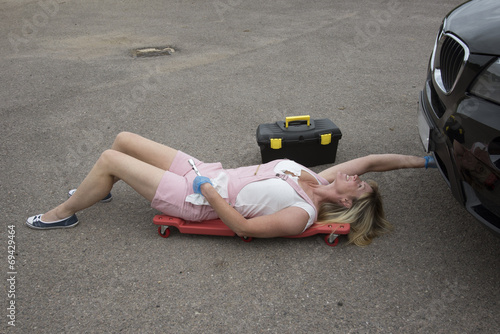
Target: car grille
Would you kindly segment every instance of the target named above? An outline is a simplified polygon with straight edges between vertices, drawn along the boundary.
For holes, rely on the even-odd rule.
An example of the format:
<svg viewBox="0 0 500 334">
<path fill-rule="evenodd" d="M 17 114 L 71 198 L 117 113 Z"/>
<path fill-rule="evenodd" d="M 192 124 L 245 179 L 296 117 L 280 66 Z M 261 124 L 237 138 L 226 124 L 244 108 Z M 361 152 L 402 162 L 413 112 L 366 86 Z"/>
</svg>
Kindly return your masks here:
<svg viewBox="0 0 500 334">
<path fill-rule="evenodd" d="M 445 36 L 444 41 L 442 45 L 440 57 L 440 62 L 442 81 L 443 85 L 447 92 L 452 89 L 456 81 L 461 69 L 464 62 L 465 51 L 461 45 L 457 41 L 452 38 Z"/>
<path fill-rule="evenodd" d="M 454 36 L 449 34 L 441 34 L 437 42 L 434 57 L 434 62 L 433 66 L 434 72 L 434 80 L 442 91 L 448 94 L 453 90 L 468 59 L 469 55 L 469 51 L 467 47 L 464 43 Z"/>
</svg>

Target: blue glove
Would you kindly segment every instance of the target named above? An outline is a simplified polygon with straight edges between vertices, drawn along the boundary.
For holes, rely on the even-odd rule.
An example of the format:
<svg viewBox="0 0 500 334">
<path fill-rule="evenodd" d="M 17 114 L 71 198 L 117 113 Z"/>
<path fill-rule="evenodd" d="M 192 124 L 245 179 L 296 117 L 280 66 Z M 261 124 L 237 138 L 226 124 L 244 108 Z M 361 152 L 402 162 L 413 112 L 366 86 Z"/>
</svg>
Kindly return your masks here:
<svg viewBox="0 0 500 334">
<path fill-rule="evenodd" d="M 213 185 L 208 177 L 202 176 L 197 176 L 193 181 L 193 189 L 194 193 L 201 194 L 201 190 L 200 189 L 201 185 L 205 183 L 210 183 L 208 184 Z"/>
<path fill-rule="evenodd" d="M 424 157 L 425 161 L 425 169 L 432 168 L 437 168 L 437 164 L 435 160 L 432 156 L 426 156 Z"/>
</svg>

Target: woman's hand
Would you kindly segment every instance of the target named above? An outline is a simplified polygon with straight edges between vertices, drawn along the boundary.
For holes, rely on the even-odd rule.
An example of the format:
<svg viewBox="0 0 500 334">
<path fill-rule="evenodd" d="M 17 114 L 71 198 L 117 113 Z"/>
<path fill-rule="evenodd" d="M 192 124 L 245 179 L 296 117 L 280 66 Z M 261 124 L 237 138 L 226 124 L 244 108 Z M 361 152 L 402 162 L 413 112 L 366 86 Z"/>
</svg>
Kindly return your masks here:
<svg viewBox="0 0 500 334">
<path fill-rule="evenodd" d="M 424 157 L 425 161 L 425 169 L 432 168 L 437 168 L 437 164 L 435 160 L 432 156 L 426 156 Z"/>
<path fill-rule="evenodd" d="M 208 177 L 202 176 L 197 176 L 193 181 L 193 189 L 194 193 L 203 195 L 201 191 L 201 186 L 206 183 L 207 183 L 213 186 L 212 182 L 211 181 Z"/>
</svg>

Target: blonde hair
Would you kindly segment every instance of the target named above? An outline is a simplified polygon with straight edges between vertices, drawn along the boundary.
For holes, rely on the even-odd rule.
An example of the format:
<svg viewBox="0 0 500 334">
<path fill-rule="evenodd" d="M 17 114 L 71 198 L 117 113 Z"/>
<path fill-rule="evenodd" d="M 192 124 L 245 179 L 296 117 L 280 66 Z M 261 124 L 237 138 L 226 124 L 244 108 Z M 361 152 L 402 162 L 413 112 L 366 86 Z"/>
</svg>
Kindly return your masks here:
<svg viewBox="0 0 500 334">
<path fill-rule="evenodd" d="M 348 235 L 349 242 L 359 246 L 365 246 L 370 244 L 373 238 L 393 230 L 392 225 L 385 219 L 385 215 L 383 207 L 382 198 L 376 182 L 371 180 L 365 181 L 370 185 L 373 190 L 372 192 L 367 192 L 358 198 L 353 200 L 353 204 L 351 208 L 347 208 L 340 204 L 332 203 L 324 203 L 320 208 L 318 215 L 318 219 L 317 223 L 322 224 L 341 223 L 350 224 L 350 232 Z"/>
</svg>

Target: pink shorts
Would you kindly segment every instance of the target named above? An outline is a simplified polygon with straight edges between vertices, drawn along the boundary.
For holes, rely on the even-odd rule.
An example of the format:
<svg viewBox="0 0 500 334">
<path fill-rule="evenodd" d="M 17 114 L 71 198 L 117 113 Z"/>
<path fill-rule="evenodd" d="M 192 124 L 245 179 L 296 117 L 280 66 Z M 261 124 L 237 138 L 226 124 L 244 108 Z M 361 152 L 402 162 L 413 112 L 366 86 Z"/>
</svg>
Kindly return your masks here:
<svg viewBox="0 0 500 334">
<path fill-rule="evenodd" d="M 164 213 L 165 214 L 181 218 L 190 221 L 200 221 L 219 218 L 217 214 L 210 205 L 194 205 L 185 201 L 186 197 L 193 193 L 192 183 L 196 175 L 187 160 L 193 159 L 201 174 L 210 178 L 216 178 L 223 169 L 221 163 L 204 163 L 188 155 L 179 150 L 170 168 L 163 176 L 158 187 L 154 198 L 151 203 L 151 207 Z"/>
</svg>

